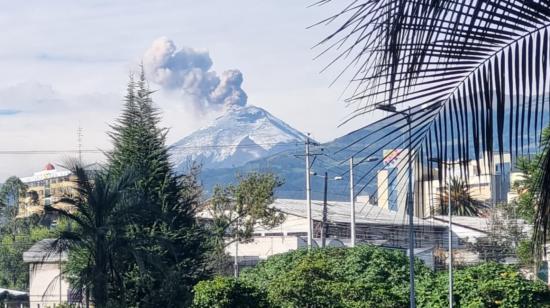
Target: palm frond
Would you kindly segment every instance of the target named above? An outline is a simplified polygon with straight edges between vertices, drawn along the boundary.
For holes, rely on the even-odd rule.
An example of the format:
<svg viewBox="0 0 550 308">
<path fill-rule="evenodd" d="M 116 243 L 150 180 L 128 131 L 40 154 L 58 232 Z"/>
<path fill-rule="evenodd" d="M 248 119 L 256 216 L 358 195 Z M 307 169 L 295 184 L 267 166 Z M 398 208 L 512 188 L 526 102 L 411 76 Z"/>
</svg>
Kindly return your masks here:
<svg viewBox="0 0 550 308">
<path fill-rule="evenodd" d="M 386 0 L 354 0 L 341 11 L 321 23 L 337 28 L 318 45 L 326 47 L 321 52 L 321 57 L 332 56 L 328 66 L 342 65 L 345 69 L 337 76 L 350 78 L 347 102 L 356 105 L 346 122 L 363 119 L 379 105 L 391 105 L 398 108 L 411 107 L 411 143 L 402 137 L 408 128 L 405 119 L 397 114 L 386 120 L 389 129 L 387 135 L 366 144 L 367 137 L 348 146 L 366 157 L 377 155 L 385 148 L 411 148 L 407 155 L 413 155 L 417 171 L 432 170 L 427 159 L 435 157 L 442 161 L 463 161 L 460 173 L 464 178 L 468 178 L 467 160 L 483 161 L 486 165 L 477 168 L 490 168 L 493 164 L 493 154 L 499 154 L 501 163 L 504 152 L 510 152 L 515 157 L 528 155 L 538 149 L 542 128 L 548 125 L 549 119 L 547 114 L 550 107 L 548 74 L 550 11 L 550 1 L 508 0 Z M 372 172 L 365 172 L 357 183 L 361 192 L 372 180 Z M 440 161 L 438 177 L 440 181 L 447 176 Z M 548 220 L 536 222 L 545 234 Z M 550 195 L 539 198 L 547 202 Z M 323 6 L 332 0 L 318 2 Z M 548 208 L 541 204 L 540 210 Z M 426 106 L 435 106 L 430 111 Z"/>
</svg>

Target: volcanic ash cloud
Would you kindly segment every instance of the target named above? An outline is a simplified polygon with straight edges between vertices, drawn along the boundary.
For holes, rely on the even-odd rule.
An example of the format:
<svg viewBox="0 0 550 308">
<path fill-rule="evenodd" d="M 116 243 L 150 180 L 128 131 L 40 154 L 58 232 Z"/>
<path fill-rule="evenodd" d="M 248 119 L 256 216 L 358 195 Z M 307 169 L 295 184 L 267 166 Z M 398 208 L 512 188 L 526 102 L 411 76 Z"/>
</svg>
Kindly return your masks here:
<svg viewBox="0 0 550 308">
<path fill-rule="evenodd" d="M 234 106 L 245 106 L 247 102 L 247 95 L 242 88 L 243 77 L 241 71 L 234 69 L 225 71 L 219 74 L 211 69 L 213 62 L 208 52 L 185 47 L 178 50 L 173 41 L 164 36 L 155 40 L 143 56 L 143 64 L 147 79 L 159 85 L 165 90 L 180 92 L 199 109 L 203 110 Z"/>
</svg>

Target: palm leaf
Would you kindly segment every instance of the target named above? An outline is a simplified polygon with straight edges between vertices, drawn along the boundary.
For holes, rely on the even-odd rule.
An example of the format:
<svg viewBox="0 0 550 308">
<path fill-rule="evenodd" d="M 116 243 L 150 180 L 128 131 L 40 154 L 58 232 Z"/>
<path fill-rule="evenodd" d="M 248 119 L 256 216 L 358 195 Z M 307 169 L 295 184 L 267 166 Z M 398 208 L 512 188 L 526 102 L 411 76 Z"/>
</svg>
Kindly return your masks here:
<svg viewBox="0 0 550 308">
<path fill-rule="evenodd" d="M 528 155 L 537 150 L 542 128 L 548 125 L 547 111 L 550 107 L 546 92 L 550 86 L 547 81 L 549 49 L 550 1 L 476 0 L 461 1 L 455 0 L 356 0 L 350 2 L 342 11 L 323 21 L 323 25 L 336 26 L 333 31 L 320 45 L 325 47 L 320 56 L 331 56 L 330 65 L 343 65 L 344 69 L 339 75 L 350 79 L 347 102 L 355 105 L 355 109 L 344 123 L 364 118 L 380 104 L 411 108 L 412 138 L 409 154 L 414 156 L 418 171 L 428 169 L 428 158 L 437 157 L 443 161 L 483 160 L 487 169 L 493 165 L 493 153 L 502 156 L 509 151 L 514 157 Z M 380 150 L 390 146 L 394 148 L 409 148 L 408 140 L 398 140 L 406 131 L 404 118 L 393 116 L 386 121 L 395 129 L 370 144 L 360 141 L 353 144 L 355 150 L 362 143 L 360 151 L 365 157 L 379 154 Z M 550 204 L 546 204 L 549 196 L 541 195 L 540 216 L 536 228 L 546 235 Z M 366 172 L 357 183 L 359 192 L 372 181 L 372 173 Z M 463 162 L 460 172 L 463 178 L 468 178 L 468 167 Z M 408 170 L 399 170 L 399 177 L 406 176 Z M 317 4 L 324 5 L 333 0 L 325 0 Z M 440 182 L 447 175 L 439 173 Z M 436 106 L 427 111 L 425 106 Z M 439 163 L 438 170 L 444 169 Z M 351 149 L 352 144 L 343 149 Z"/>
</svg>

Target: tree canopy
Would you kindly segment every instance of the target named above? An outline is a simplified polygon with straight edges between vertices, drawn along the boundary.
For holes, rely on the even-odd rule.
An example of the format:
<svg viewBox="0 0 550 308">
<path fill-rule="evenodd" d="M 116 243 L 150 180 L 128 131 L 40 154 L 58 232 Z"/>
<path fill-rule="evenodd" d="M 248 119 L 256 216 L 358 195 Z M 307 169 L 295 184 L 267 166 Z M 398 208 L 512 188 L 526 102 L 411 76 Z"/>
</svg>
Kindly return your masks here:
<svg viewBox="0 0 550 308">
<path fill-rule="evenodd" d="M 374 246 L 359 246 L 354 248 L 331 248 L 295 251 L 271 257 L 254 268 L 244 270 L 239 279 L 218 277 L 213 280 L 202 282 L 195 287 L 194 307 L 238 307 L 242 303 L 257 303 L 257 307 L 409 307 L 408 258 L 402 251 Z M 530 281 L 522 277 L 514 266 L 493 263 L 489 263 L 455 270 L 455 303 L 457 307 L 539 307 L 550 302 L 550 293 L 543 283 Z M 422 307 L 448 307 L 447 273 L 435 273 L 424 265 L 421 261 L 416 260 L 415 265 L 417 292 L 417 306 Z"/>
</svg>

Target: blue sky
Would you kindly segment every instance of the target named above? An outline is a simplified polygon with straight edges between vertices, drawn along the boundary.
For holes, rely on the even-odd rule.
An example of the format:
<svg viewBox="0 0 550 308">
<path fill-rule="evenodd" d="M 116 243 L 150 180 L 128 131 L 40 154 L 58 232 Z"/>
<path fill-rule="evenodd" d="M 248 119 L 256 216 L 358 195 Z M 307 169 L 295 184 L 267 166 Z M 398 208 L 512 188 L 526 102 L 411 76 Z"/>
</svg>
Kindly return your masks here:
<svg viewBox="0 0 550 308">
<path fill-rule="evenodd" d="M 121 101 L 129 73 L 135 70 L 153 41 L 160 37 L 168 37 L 178 48 L 187 47 L 208 52 L 213 63 L 212 69 L 219 73 L 229 69 L 241 70 L 244 80 L 242 87 L 248 95 L 248 103 L 262 107 L 301 131 L 310 132 L 317 140 L 328 141 L 366 122 L 362 120 L 340 128 L 336 127 L 351 110 L 346 108 L 341 97 L 345 81 L 329 86 L 338 72 L 334 70 L 319 74 L 330 58 L 313 59 L 321 49 L 310 49 L 333 28 L 321 26 L 310 29 L 305 28 L 337 11 L 335 5 L 307 8 L 313 1 L 289 0 L 181 1 L 28 1 L 24 4 L 3 1 L 0 19 L 2 47 L 0 51 L 0 146 L 2 150 L 32 150 L 75 149 L 77 145 L 76 131 L 79 125 L 84 129 L 83 147 L 88 149 L 109 148 L 109 141 L 105 134 L 121 107 Z M 164 113 L 164 125 L 170 128 L 168 142 L 174 142 L 207 123 L 216 113 L 194 113 L 184 99 L 167 93 L 153 83 L 152 88 L 159 88 L 154 100 Z M 49 161 L 58 162 L 66 158 L 61 155 L 0 155 L 0 181 L 12 174 L 24 176 L 40 168 Z M 94 160 L 99 158 L 91 155 L 86 159 Z"/>
</svg>

